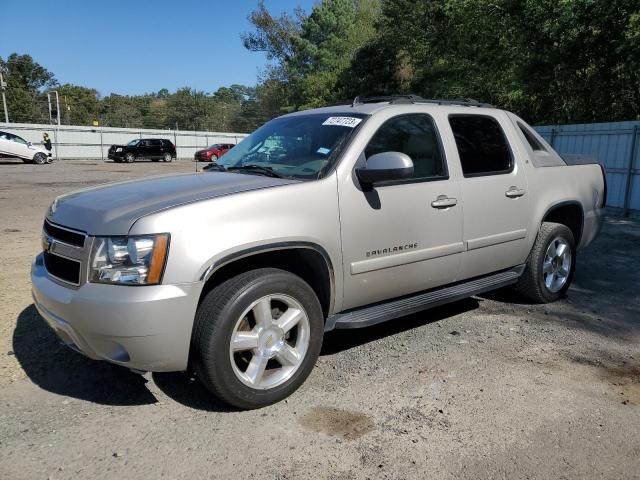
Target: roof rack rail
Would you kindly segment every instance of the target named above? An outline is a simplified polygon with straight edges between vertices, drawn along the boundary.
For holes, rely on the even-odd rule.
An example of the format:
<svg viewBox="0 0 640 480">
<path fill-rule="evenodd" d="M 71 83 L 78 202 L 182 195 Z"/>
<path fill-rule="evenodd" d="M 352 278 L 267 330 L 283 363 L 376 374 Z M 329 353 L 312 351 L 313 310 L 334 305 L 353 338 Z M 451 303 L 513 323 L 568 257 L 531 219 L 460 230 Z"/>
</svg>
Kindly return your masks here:
<svg viewBox="0 0 640 480">
<path fill-rule="evenodd" d="M 492 108 L 493 106 L 487 103 L 483 103 L 473 99 L 426 99 L 416 95 L 411 94 L 407 95 L 399 95 L 377 96 L 370 97 L 358 96 L 354 99 L 351 105 L 353 107 L 360 104 L 389 102 L 391 104 L 410 104 L 425 103 L 441 105 L 449 105 Z"/>
</svg>

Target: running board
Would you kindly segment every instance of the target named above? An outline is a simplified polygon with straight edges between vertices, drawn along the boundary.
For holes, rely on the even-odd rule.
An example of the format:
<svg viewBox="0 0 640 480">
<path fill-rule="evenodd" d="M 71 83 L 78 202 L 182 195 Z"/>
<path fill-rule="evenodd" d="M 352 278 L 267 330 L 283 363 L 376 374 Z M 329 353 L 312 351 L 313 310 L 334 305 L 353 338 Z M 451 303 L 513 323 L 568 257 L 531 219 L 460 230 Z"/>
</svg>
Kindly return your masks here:
<svg viewBox="0 0 640 480">
<path fill-rule="evenodd" d="M 466 298 L 516 283 L 519 277 L 524 272 L 524 264 L 509 270 L 446 287 L 414 295 L 354 309 L 333 315 L 328 317 L 325 326 L 325 331 L 336 329 L 350 329 L 366 327 L 401 317 L 448 303 Z"/>
</svg>

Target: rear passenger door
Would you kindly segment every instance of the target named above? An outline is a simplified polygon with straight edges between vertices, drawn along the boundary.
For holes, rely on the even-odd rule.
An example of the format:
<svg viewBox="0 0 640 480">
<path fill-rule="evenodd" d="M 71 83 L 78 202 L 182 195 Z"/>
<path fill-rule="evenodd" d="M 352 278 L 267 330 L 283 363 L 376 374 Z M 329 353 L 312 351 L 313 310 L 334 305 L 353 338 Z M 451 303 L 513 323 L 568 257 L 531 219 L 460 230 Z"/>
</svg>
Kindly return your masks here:
<svg viewBox="0 0 640 480">
<path fill-rule="evenodd" d="M 150 157 L 154 159 L 158 159 L 162 158 L 163 150 L 163 144 L 161 140 L 155 139 L 153 140 L 149 140 L 150 147 L 149 148 L 149 153 Z"/>
<path fill-rule="evenodd" d="M 522 162 L 517 157 L 509 142 L 516 141 L 513 129 L 504 130 L 502 125 L 511 125 L 504 114 L 498 112 L 494 114 L 451 114 L 448 118 L 458 152 L 463 175 L 461 184 L 464 215 L 463 239 L 466 247 L 463 257 L 461 278 L 471 278 L 524 263 L 527 254 L 526 249 L 527 222 L 529 214 L 526 177 Z"/>
</svg>

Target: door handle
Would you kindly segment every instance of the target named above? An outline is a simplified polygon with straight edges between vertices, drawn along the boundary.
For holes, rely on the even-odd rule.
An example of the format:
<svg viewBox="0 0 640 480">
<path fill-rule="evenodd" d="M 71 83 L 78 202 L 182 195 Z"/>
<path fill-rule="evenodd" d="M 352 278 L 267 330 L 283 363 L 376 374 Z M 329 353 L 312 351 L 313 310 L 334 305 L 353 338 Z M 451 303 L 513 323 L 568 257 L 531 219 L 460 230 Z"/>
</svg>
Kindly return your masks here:
<svg viewBox="0 0 640 480">
<path fill-rule="evenodd" d="M 509 198 L 516 198 L 521 197 L 526 193 L 526 189 L 519 189 L 515 186 L 511 186 L 505 193 L 505 195 Z"/>
<path fill-rule="evenodd" d="M 445 195 L 439 195 L 437 199 L 431 202 L 431 207 L 439 209 L 445 209 L 457 205 L 457 198 L 450 198 Z"/>
</svg>

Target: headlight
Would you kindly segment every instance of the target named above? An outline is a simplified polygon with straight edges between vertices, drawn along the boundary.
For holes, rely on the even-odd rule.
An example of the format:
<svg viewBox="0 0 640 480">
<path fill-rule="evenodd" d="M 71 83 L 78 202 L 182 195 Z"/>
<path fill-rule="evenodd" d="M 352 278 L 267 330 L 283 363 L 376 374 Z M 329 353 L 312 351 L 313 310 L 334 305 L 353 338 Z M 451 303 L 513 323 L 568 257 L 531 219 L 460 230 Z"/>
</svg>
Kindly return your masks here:
<svg viewBox="0 0 640 480">
<path fill-rule="evenodd" d="M 116 153 L 119 152 L 123 151 L 121 150 L 123 149 L 119 147 L 117 148 L 116 149 Z"/>
<path fill-rule="evenodd" d="M 92 249 L 89 278 L 91 282 L 115 284 L 138 285 L 152 285 L 160 283 L 168 251 L 169 239 L 169 234 L 122 237 L 96 237 Z"/>
</svg>

